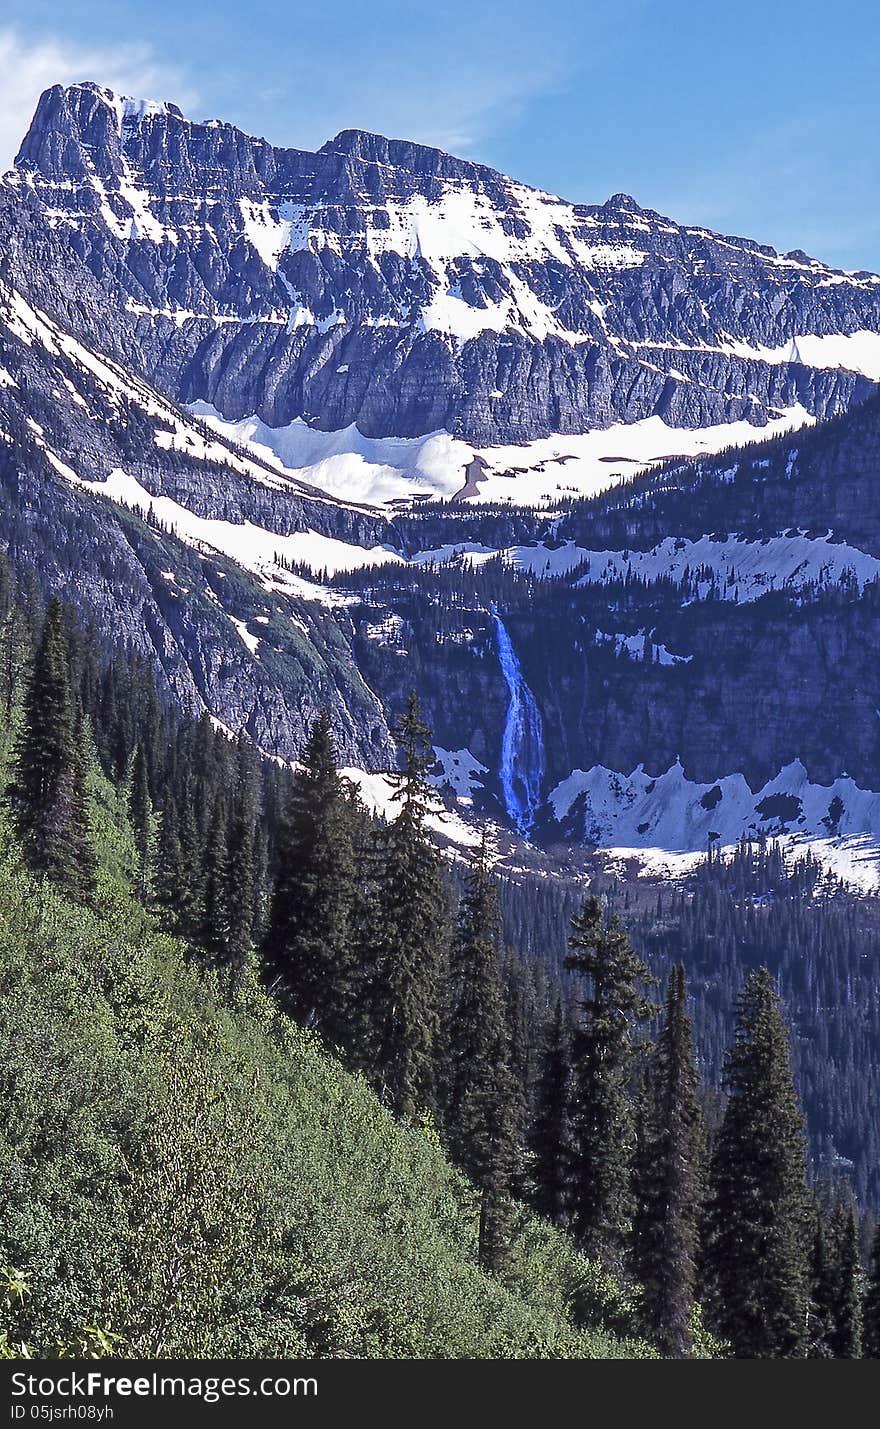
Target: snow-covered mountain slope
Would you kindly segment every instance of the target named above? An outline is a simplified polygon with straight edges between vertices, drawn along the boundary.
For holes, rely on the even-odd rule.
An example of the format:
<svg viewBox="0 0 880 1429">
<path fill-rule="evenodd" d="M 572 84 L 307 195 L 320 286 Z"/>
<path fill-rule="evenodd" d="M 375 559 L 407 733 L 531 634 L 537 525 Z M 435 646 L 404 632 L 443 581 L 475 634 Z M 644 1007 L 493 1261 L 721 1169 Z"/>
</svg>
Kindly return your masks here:
<svg viewBox="0 0 880 1429">
<path fill-rule="evenodd" d="M 757 243 L 678 225 L 619 193 L 603 204 L 573 204 L 437 150 L 349 129 L 314 153 L 274 147 L 220 122 L 191 123 L 172 105 L 134 103 L 90 84 L 44 94 L 8 183 L 75 245 L 101 283 L 122 293 L 143 366 L 180 400 L 208 402 L 227 420 L 255 419 L 282 433 L 297 419 L 331 433 L 356 425 L 368 437 L 452 434 L 480 449 L 660 419 L 672 434 L 653 434 L 643 458 L 695 450 L 676 435 L 683 430 L 788 421 L 795 408 L 822 417 L 864 397 L 880 376 L 880 277 L 834 270 L 798 252 L 782 255 Z"/>
<path fill-rule="evenodd" d="M 386 701 L 418 679 L 439 745 L 458 752 L 460 770 L 479 772 L 461 783 L 464 797 L 497 818 L 504 811 L 516 826 L 528 806 L 531 837 L 545 843 L 581 841 L 637 851 L 640 864 L 675 871 L 703 852 L 710 832 L 726 847 L 744 838 L 780 833 L 798 851 L 821 843 L 822 861 L 866 887 L 875 886 L 880 853 L 880 399 L 875 398 L 829 423 L 720 456 L 673 462 L 593 499 L 533 515 L 529 532 L 520 514 L 461 509 L 396 517 L 409 559 L 360 581 L 362 608 L 351 607 L 364 641 L 359 658 L 368 679 Z"/>
<path fill-rule="evenodd" d="M 851 778 L 842 775 L 827 786 L 811 781 L 801 761 L 795 760 L 755 791 L 740 773 L 728 774 L 709 784 L 688 780 L 679 760 L 655 778 L 639 766 L 626 776 L 597 765 L 588 771 L 575 770 L 548 794 L 548 811 L 567 836 L 614 851 L 620 858 L 630 857 L 645 869 L 679 875 L 708 851 L 730 850 L 743 839 L 776 839 L 795 857 L 809 849 L 828 871 L 866 892 L 880 892 L 880 793 L 860 789 Z"/>
<path fill-rule="evenodd" d="M 293 756 L 311 713 L 326 705 L 345 755 L 368 768 L 390 763 L 394 752 L 383 709 L 361 678 L 350 652 L 351 623 L 336 596 L 286 568 L 304 552 L 357 550 L 343 538 L 377 543 L 389 526 L 296 485 L 223 441 L 131 372 L 73 336 L 0 277 L 0 546 L 45 589 L 62 594 L 94 621 L 101 638 L 153 663 L 166 691 L 188 711 L 207 711 L 234 734 L 246 729 L 266 751 Z"/>
<path fill-rule="evenodd" d="M 777 830 L 795 846 L 820 840 L 830 859 L 875 857 L 880 793 L 880 399 L 875 395 L 878 280 L 674 225 L 619 198 L 600 208 L 574 207 L 437 152 L 350 132 L 313 155 L 275 149 L 223 125 L 191 125 L 170 107 L 133 107 L 87 85 L 44 97 L 13 178 L 0 185 L 0 540 L 16 562 L 93 614 L 102 635 L 155 662 L 170 695 L 284 758 L 295 757 L 316 708 L 330 707 L 342 757 L 380 808 L 393 752 L 389 720 L 415 685 L 432 728 L 451 841 L 467 844 L 483 817 L 547 843 L 584 840 L 639 851 L 642 861 L 693 859 L 711 833 L 722 843 Z"/>
<path fill-rule="evenodd" d="M 541 438 L 526 443 L 477 447 L 442 430 L 417 437 L 364 437 L 355 423 L 337 432 L 323 432 L 298 418 L 284 428 L 272 428 L 255 416 L 227 422 L 210 403 L 190 403 L 192 412 L 230 440 L 250 450 L 291 477 L 337 497 L 392 509 L 430 498 L 538 507 L 597 494 L 669 458 L 711 453 L 755 441 L 755 426 L 744 420 L 702 428 L 674 428 L 655 416 L 579 434 Z M 771 418 L 760 431 L 766 437 L 812 424 L 814 418 L 799 404 Z"/>
</svg>

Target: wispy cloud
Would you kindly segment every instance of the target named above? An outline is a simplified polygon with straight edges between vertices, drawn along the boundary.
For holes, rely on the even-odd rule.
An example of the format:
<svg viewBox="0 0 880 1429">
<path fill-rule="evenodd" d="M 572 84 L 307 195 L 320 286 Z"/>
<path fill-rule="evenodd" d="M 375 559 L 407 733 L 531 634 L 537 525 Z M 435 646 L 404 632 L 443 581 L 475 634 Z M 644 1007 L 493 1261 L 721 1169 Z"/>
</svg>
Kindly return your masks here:
<svg viewBox="0 0 880 1429">
<path fill-rule="evenodd" d="M 225 59 L 210 76 L 211 99 L 222 92 L 228 107 L 226 117 L 246 116 L 244 123 L 278 141 L 314 148 L 343 127 L 358 127 L 437 146 L 462 155 L 477 156 L 495 136 L 509 132 L 540 102 L 567 90 L 598 65 L 615 36 L 619 17 L 637 12 L 645 0 L 589 0 L 590 40 L 588 49 L 572 43 L 572 25 L 581 23 L 582 0 L 557 0 L 548 8 L 535 6 L 533 0 L 450 0 L 442 6 L 426 6 L 415 0 L 371 0 L 368 23 L 347 13 L 344 38 L 340 40 L 338 11 L 314 5 L 297 11 L 295 35 L 283 50 L 283 65 L 271 56 L 263 65 L 264 83 L 255 87 Z"/>
<path fill-rule="evenodd" d="M 113 47 L 88 47 L 57 37 L 26 38 L 14 29 L 4 28 L 0 30 L 0 73 L 3 77 L 0 93 L 0 173 L 10 166 L 30 122 L 39 96 L 44 89 L 56 83 L 66 84 L 89 79 L 135 97 L 155 97 L 172 99 L 185 108 L 197 102 L 198 96 L 193 86 L 181 71 L 160 61 L 148 45 L 134 43 Z"/>
</svg>

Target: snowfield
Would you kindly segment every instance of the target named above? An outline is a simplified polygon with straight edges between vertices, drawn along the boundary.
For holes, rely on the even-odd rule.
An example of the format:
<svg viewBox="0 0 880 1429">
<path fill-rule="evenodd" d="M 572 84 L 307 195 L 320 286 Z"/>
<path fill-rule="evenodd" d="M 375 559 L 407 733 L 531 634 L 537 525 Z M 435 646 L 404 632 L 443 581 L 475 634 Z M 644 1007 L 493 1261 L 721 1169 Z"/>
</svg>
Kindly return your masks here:
<svg viewBox="0 0 880 1429">
<path fill-rule="evenodd" d="M 599 766 L 573 772 L 550 792 L 547 802 L 554 818 L 575 830 L 577 837 L 621 857 L 635 857 L 649 873 L 678 875 L 694 866 L 709 846 L 732 849 L 742 838 L 779 837 L 794 854 L 803 856 L 809 848 L 828 870 L 867 891 L 880 891 L 880 793 L 861 789 L 845 774 L 828 786 L 812 782 L 800 760 L 794 760 L 757 791 L 752 791 L 742 773 L 727 774 L 713 783 L 698 783 L 687 778 L 679 761 L 655 778 L 640 765 L 628 775 Z"/>
<path fill-rule="evenodd" d="M 340 774 L 355 786 L 362 801 L 369 812 L 390 822 L 396 818 L 400 810 L 400 803 L 396 795 L 399 788 L 399 779 L 389 773 L 371 773 L 358 768 L 348 767 L 340 770 Z M 446 809 L 438 798 L 434 808 L 426 817 L 426 827 L 443 840 L 463 849 L 475 849 L 479 847 L 482 833 L 477 825 L 468 821 L 453 810 Z"/>
<path fill-rule="evenodd" d="M 813 424 L 815 419 L 800 405 L 794 405 L 761 428 L 744 421 L 696 429 L 672 428 L 656 416 L 579 435 L 556 435 L 523 444 L 477 448 L 440 430 L 415 438 L 365 438 L 354 424 L 338 431 L 322 432 L 297 419 L 285 427 L 271 428 L 255 416 L 231 421 L 209 404 L 196 401 L 188 409 L 231 442 L 244 448 L 292 479 L 346 501 L 379 507 L 428 499 L 451 499 L 470 484 L 475 490 L 464 499 L 478 503 L 506 502 L 538 508 L 566 497 L 592 497 L 670 457 L 697 457 L 744 445 Z M 477 458 L 478 470 L 469 484 L 467 469 Z"/>
<path fill-rule="evenodd" d="M 314 571 L 336 572 L 403 562 L 399 554 L 383 546 L 367 549 L 309 531 L 283 536 L 249 522 L 235 523 L 197 515 L 171 498 L 151 494 L 132 476 L 119 469 L 114 470 L 104 482 L 83 481 L 67 468 L 65 475 L 81 487 L 155 520 L 189 545 L 225 556 L 260 577 L 267 589 L 283 589 L 304 599 L 316 600 L 329 605 L 343 604 L 347 597 L 291 573 L 284 563 L 304 564 Z"/>
<path fill-rule="evenodd" d="M 631 576 L 650 581 L 664 577 L 673 581 L 682 581 L 686 574 L 696 578 L 699 572 L 698 595 L 704 599 L 714 583 L 716 597 L 737 602 L 756 600 L 770 589 L 796 589 L 814 582 L 824 585 L 837 583 L 844 574 L 850 572 L 860 587 L 880 576 L 880 560 L 844 542 L 832 540 L 831 534 L 811 538 L 803 531 L 752 542 L 735 536 L 719 541 L 706 535 L 695 541 L 671 537 L 646 551 L 579 551 L 580 558 L 589 561 L 589 569 L 577 583 L 581 585 L 601 583 L 610 579 Z M 578 548 L 571 547 L 572 560 Z"/>
</svg>

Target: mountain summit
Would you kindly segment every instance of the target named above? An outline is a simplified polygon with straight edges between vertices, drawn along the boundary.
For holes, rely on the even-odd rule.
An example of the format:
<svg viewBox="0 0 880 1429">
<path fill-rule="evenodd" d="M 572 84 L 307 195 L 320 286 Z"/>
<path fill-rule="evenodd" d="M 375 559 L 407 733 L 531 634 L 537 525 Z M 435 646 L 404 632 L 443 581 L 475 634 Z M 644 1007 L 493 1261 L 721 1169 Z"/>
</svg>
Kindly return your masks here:
<svg viewBox="0 0 880 1429">
<path fill-rule="evenodd" d="M 28 193 L 50 223 L 67 234 L 101 283 L 120 286 L 136 322 L 139 359 L 146 372 L 184 401 L 207 401 L 229 420 L 254 415 L 275 428 L 299 418 L 329 431 L 356 423 L 365 436 L 418 435 L 442 429 L 480 444 L 517 442 L 659 417 L 671 428 L 696 428 L 746 420 L 758 427 L 788 414 L 829 415 L 865 396 L 880 375 L 880 277 L 831 269 L 811 258 L 677 224 L 618 193 L 602 205 L 575 205 L 436 148 L 345 129 L 315 153 L 275 146 L 221 122 L 190 123 L 174 105 L 126 100 L 94 84 L 49 89 L 42 97 L 9 182 Z"/>
</svg>

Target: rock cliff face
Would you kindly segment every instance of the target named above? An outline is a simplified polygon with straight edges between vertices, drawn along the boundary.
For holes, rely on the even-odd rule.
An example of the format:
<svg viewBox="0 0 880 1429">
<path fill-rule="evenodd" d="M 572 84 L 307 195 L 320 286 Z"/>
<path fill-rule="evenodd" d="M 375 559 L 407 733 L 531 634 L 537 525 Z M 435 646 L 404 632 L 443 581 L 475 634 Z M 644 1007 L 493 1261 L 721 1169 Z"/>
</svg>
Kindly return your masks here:
<svg viewBox="0 0 880 1429">
<path fill-rule="evenodd" d="M 217 438 L 120 363 L 89 346 L 24 297 L 11 279 L 21 249 L 9 246 L 0 273 L 0 544 L 37 585 L 76 604 L 105 641 L 150 661 L 168 695 L 193 714 L 206 710 L 234 733 L 246 730 L 265 751 L 290 758 L 297 755 L 310 722 L 320 708 L 328 708 L 344 761 L 368 768 L 389 766 L 395 755 L 384 711 L 351 659 L 351 626 L 344 603 L 331 604 L 319 584 L 292 575 L 282 555 L 290 541 L 325 540 L 328 530 L 347 540 L 390 539 L 387 523 L 299 488 Z M 65 269 L 50 235 L 32 251 L 56 263 L 55 309 L 74 311 L 73 291 L 88 295 L 87 280 L 65 292 Z M 81 331 L 97 321 L 96 309 L 78 324 Z M 15 227 L 19 246 L 27 231 L 24 220 Z"/>
<path fill-rule="evenodd" d="M 89 84 L 46 91 L 19 154 L 12 185 L 31 200 L 84 261 L 100 285 L 122 298 L 120 321 L 133 329 L 139 362 L 158 384 L 183 401 L 207 400 L 229 419 L 255 414 L 275 428 L 300 417 L 328 431 L 356 423 L 364 435 L 418 435 L 442 428 L 477 444 L 521 442 L 554 432 L 570 434 L 659 415 L 668 425 L 693 428 L 746 420 L 758 426 L 795 406 L 825 417 L 864 397 L 880 374 L 880 277 L 834 271 L 798 252 L 782 255 L 753 242 L 676 224 L 619 193 L 602 205 L 574 205 L 428 147 L 355 131 L 341 132 L 316 153 L 274 147 L 223 123 L 189 123 L 173 105 L 136 103 Z"/>
</svg>

